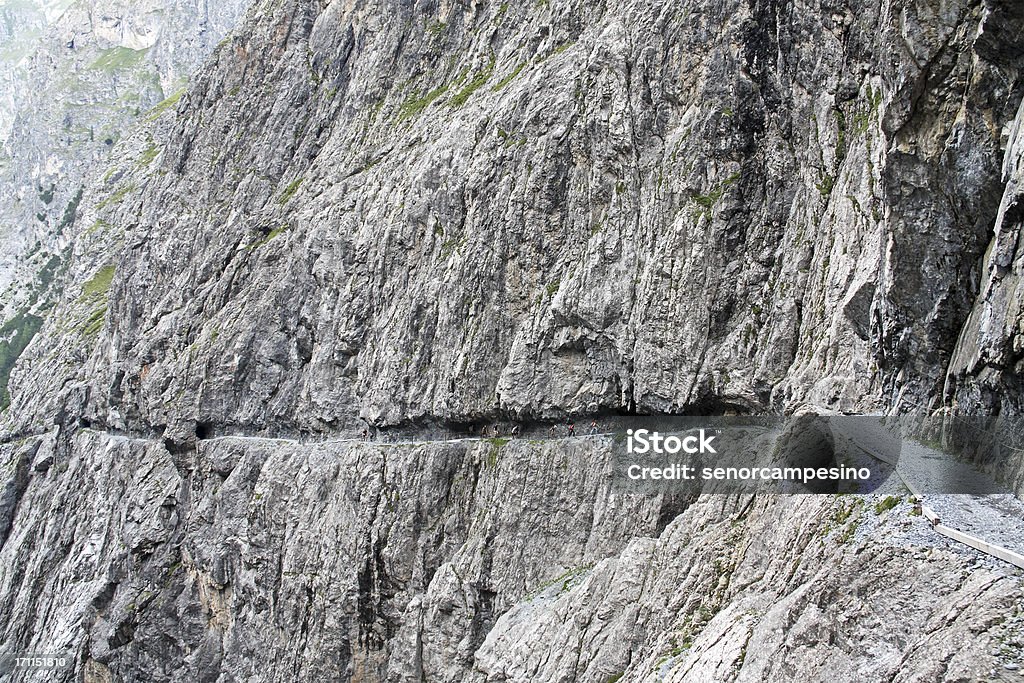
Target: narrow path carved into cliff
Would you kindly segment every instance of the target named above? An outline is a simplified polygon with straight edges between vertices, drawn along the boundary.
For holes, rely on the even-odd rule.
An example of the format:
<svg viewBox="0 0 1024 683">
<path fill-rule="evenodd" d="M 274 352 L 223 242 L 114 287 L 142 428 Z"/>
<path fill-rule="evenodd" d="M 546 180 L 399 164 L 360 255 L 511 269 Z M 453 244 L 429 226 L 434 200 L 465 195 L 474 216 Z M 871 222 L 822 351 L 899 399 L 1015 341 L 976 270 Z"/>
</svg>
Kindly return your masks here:
<svg viewBox="0 0 1024 683">
<path fill-rule="evenodd" d="M 904 439 L 899 459 L 894 471 L 921 506 L 921 513 L 931 524 L 935 533 L 1024 569 L 1024 502 L 1009 492 L 995 492 L 996 486 L 988 477 L 967 463 L 955 461 L 950 455 L 920 443 Z M 871 457 L 879 459 L 876 438 L 869 430 L 843 430 L 842 435 Z M 936 493 L 952 484 L 964 490 L 976 489 L 980 493 Z M 858 426 L 863 427 L 872 423 L 862 421 Z"/>
<path fill-rule="evenodd" d="M 937 534 L 1024 569 L 1024 503 L 1010 493 L 986 493 L 982 495 L 954 494 L 928 494 L 927 499 L 913 479 L 926 469 L 920 463 L 949 461 L 948 455 L 914 442 L 905 442 L 915 475 L 897 466 L 894 470 L 907 488 L 922 505 L 924 516 Z M 574 434 L 567 425 L 545 425 L 545 429 L 535 427 L 523 433 L 502 432 L 493 426 L 484 435 L 455 435 L 451 434 L 425 435 L 415 439 L 403 434 L 396 438 L 386 433 L 314 439 L 309 438 L 242 434 L 222 434 L 199 439 L 196 444 L 234 443 L 273 444 L 303 447 L 348 444 L 363 444 L 380 447 L 412 447 L 436 444 L 455 444 L 485 442 L 502 442 L 518 439 L 533 443 L 579 441 L 623 436 L 623 431 L 598 431 L 590 426 L 586 433 Z M 149 444 L 165 444 L 159 436 L 124 433 L 115 430 L 86 428 L 116 441 L 121 440 Z M 842 433 L 867 455 L 882 462 L 888 462 L 873 445 L 873 435 L 862 431 L 857 433 Z M 18 439 L 49 436 L 53 433 L 18 435 Z M 964 467 L 964 463 L 956 463 L 956 467 Z"/>
</svg>

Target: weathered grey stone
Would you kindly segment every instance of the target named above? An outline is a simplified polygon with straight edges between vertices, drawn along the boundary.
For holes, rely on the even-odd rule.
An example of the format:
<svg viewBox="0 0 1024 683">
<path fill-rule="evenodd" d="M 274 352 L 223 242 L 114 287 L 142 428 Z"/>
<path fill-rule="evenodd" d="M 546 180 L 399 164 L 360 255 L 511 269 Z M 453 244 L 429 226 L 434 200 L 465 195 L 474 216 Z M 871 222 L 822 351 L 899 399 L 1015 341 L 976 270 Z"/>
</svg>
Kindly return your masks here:
<svg viewBox="0 0 1024 683">
<path fill-rule="evenodd" d="M 901 512 L 875 516 L 863 498 L 706 496 L 686 501 L 621 492 L 612 485 L 609 438 L 442 442 L 435 433 L 455 425 L 578 418 L 610 412 L 850 411 L 1019 413 L 1019 232 L 1022 12 L 1017 3 L 663 1 L 415 4 L 262 0 L 183 92 L 117 144 L 109 167 L 88 176 L 62 296 L 13 374 L 5 456 L 13 464 L 2 496 L 10 530 L 0 550 L 0 635 L 12 649 L 73 651 L 77 663 L 67 680 L 639 681 L 978 680 L 1010 663 L 996 644 L 1020 638 L 1021 576 L 927 541 L 927 522 Z M 368 425 L 428 442 L 390 445 L 346 440 Z M 13 438 L 46 435 L 46 467 L 30 467 Z"/>
</svg>

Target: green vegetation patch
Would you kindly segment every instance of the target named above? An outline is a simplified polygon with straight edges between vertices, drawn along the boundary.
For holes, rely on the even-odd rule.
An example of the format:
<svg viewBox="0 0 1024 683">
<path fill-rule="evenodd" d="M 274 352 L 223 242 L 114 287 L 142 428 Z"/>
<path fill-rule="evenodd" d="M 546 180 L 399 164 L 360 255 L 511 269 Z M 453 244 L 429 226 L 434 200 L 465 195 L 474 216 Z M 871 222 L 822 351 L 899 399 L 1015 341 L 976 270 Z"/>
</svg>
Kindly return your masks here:
<svg viewBox="0 0 1024 683">
<path fill-rule="evenodd" d="M 877 503 L 874 507 L 875 514 L 880 515 L 896 507 L 900 502 L 899 498 L 890 495 Z"/>
<path fill-rule="evenodd" d="M 738 172 L 732 174 L 721 183 L 712 189 L 706 194 L 698 194 L 694 193 L 690 195 L 690 200 L 698 206 L 697 213 L 701 213 L 710 218 L 713 208 L 724 195 L 727 187 L 737 182 L 742 175 Z"/>
<path fill-rule="evenodd" d="M 287 224 L 283 224 L 273 229 L 262 239 L 248 246 L 247 249 L 252 250 L 257 249 L 289 230 L 290 226 Z"/>
<path fill-rule="evenodd" d="M 109 292 L 115 272 L 115 266 L 109 265 L 100 268 L 94 276 L 83 287 L 82 299 L 98 298 L 106 298 Z"/>
<path fill-rule="evenodd" d="M 463 106 L 474 93 L 488 82 L 493 75 L 495 64 L 495 57 L 492 55 L 487 66 L 483 69 L 475 74 L 457 94 L 453 96 L 449 103 L 453 107 L 457 108 Z"/>
<path fill-rule="evenodd" d="M 84 324 L 82 325 L 81 330 L 84 335 L 92 337 L 98 334 L 102 328 L 106 313 L 108 309 L 108 305 L 103 305 L 94 309 Z"/>
<path fill-rule="evenodd" d="M 83 285 L 83 291 L 79 301 L 92 306 L 88 317 L 80 326 L 79 331 L 86 336 L 95 336 L 102 328 L 108 308 L 108 299 L 110 290 L 115 272 L 115 266 L 108 265 L 99 269 L 93 277 Z"/>
<path fill-rule="evenodd" d="M 854 536 L 859 526 L 860 522 L 859 518 L 852 520 L 849 524 L 837 538 L 837 543 L 842 544 L 848 543 Z"/>
<path fill-rule="evenodd" d="M 40 187 L 39 190 L 39 197 L 42 202 L 47 205 L 51 204 L 53 200 L 56 187 L 54 184 L 51 184 L 49 189 L 45 190 Z"/>
<path fill-rule="evenodd" d="M 724 194 L 724 190 L 720 188 L 715 188 L 707 194 L 695 194 L 691 195 L 691 200 L 704 209 L 710 210 Z"/>
<path fill-rule="evenodd" d="M 535 596 L 554 586 L 559 586 L 558 593 L 564 593 L 577 585 L 587 573 L 594 568 L 594 563 L 589 563 L 584 565 L 572 568 L 566 571 L 554 579 L 543 584 L 537 588 L 533 595 Z"/>
<path fill-rule="evenodd" d="M 160 147 L 154 143 L 150 143 L 140 156 L 138 163 L 138 167 L 146 167 L 152 163 L 160 153 Z"/>
<path fill-rule="evenodd" d="M 510 73 L 503 78 L 493 87 L 492 92 L 499 92 L 518 76 L 529 64 L 529 62 L 522 62 L 515 67 Z"/>
<path fill-rule="evenodd" d="M 101 219 L 94 223 L 86 230 L 86 234 L 93 234 L 104 231 L 112 227 L 110 223 Z"/>
<path fill-rule="evenodd" d="M 185 89 L 182 88 L 156 105 L 148 112 L 147 117 L 150 121 L 154 120 L 160 116 L 169 109 L 177 105 L 177 104 L 185 93 Z"/>
<path fill-rule="evenodd" d="M 77 218 L 77 211 L 84 193 L 84 188 L 80 187 L 73 198 L 71 199 L 66 207 L 59 226 L 59 233 L 73 226 Z"/>
<path fill-rule="evenodd" d="M 288 185 L 277 199 L 277 203 L 282 205 L 287 203 L 297 192 L 303 183 L 303 178 L 298 178 Z"/>
<path fill-rule="evenodd" d="M 510 441 L 506 438 L 492 438 L 488 440 L 491 445 L 491 448 L 488 457 L 487 464 L 489 469 L 493 469 L 497 467 L 501 449 Z"/>
<path fill-rule="evenodd" d="M 113 72 L 137 67 L 143 61 L 148 50 L 147 49 L 137 50 L 125 47 L 119 46 L 101 51 L 100 56 L 91 66 L 91 68 L 107 72 Z"/>
<path fill-rule="evenodd" d="M 402 122 L 417 116 L 431 104 L 446 93 L 448 90 L 448 85 L 443 85 L 422 95 L 414 95 L 407 99 L 400 107 L 398 113 L 398 121 Z"/>
<path fill-rule="evenodd" d="M 835 184 L 835 178 L 829 174 L 821 173 L 819 182 L 815 184 L 819 192 L 824 198 L 828 198 L 831 194 Z"/>
<path fill-rule="evenodd" d="M 0 328 L 0 411 L 7 409 L 10 405 L 9 382 L 11 372 L 17 360 L 42 326 L 42 318 L 31 314 L 27 310 L 23 310 Z"/>
<path fill-rule="evenodd" d="M 37 304 L 41 296 L 46 296 L 49 292 L 57 277 L 58 272 L 64 264 L 64 259 L 58 255 L 53 255 L 38 273 L 36 281 L 36 286 L 28 304 L 30 308 Z"/>
<path fill-rule="evenodd" d="M 449 240 L 448 240 L 441 245 L 440 254 L 440 259 L 446 259 L 461 249 L 467 242 L 466 238 L 454 238 Z"/>
<path fill-rule="evenodd" d="M 116 191 L 97 205 L 97 209 L 102 209 L 108 206 L 120 203 L 125 197 L 136 189 L 136 185 L 130 183 L 123 186 Z"/>
</svg>

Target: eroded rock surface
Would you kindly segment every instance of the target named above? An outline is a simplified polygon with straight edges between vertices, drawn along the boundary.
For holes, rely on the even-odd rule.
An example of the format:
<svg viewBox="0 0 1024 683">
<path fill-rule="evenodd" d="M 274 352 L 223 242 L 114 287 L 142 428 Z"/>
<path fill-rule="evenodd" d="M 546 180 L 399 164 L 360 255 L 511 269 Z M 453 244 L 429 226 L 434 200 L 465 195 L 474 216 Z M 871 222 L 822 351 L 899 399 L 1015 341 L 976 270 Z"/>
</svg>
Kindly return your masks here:
<svg viewBox="0 0 1024 683">
<path fill-rule="evenodd" d="M 935 540 L 906 504 L 877 513 L 870 498 L 707 496 L 691 501 L 625 496 L 607 480 L 610 442 L 602 439 L 425 444 L 326 443 L 362 429 L 580 417 L 608 412 L 780 412 L 805 402 L 833 410 L 1020 412 L 1017 360 L 1021 77 L 1023 10 L 1012 2 L 582 2 L 413 4 L 265 0 L 182 93 L 118 144 L 109 168 L 90 177 L 76 212 L 74 252 L 60 299 L 14 372 L 1 492 L 0 634 L 19 648 L 72 650 L 78 674 L 90 680 L 325 680 L 401 681 L 1014 680 L 1020 647 L 1021 576 Z M 215 438 L 300 435 L 306 442 Z"/>
</svg>

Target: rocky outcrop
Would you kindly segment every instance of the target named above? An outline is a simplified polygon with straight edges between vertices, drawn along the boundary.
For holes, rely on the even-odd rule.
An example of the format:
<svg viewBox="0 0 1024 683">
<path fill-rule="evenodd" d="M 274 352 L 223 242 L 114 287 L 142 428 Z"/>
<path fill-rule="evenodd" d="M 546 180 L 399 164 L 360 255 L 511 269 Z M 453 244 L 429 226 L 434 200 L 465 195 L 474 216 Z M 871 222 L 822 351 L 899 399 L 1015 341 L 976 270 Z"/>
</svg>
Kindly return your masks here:
<svg viewBox="0 0 1024 683">
<path fill-rule="evenodd" d="M 1024 102 L 1016 117 L 1007 125 L 1008 141 L 1002 172 L 1006 184 L 995 221 L 995 232 L 984 256 L 979 296 L 968 320 L 961 333 L 956 356 L 950 368 L 946 389 L 950 398 L 967 407 L 978 406 L 994 414 L 1021 415 L 1021 403 L 1024 342 L 1024 315 L 1019 287 L 1024 255 L 1020 241 L 1022 222 L 1021 204 L 1024 198 Z"/>
<path fill-rule="evenodd" d="M 861 499 L 710 496 L 673 501 L 615 491 L 604 474 L 610 445 L 603 440 L 431 443 L 405 447 L 330 441 L 370 426 L 406 429 L 513 418 L 526 421 L 615 412 L 780 412 L 805 402 L 845 411 L 1015 410 L 1015 253 L 1022 10 L 1011 2 L 663 2 L 410 5 L 263 0 L 184 91 L 118 143 L 108 169 L 90 177 L 77 210 L 74 250 L 63 293 L 14 372 L 0 523 L 11 517 L 0 569 L 0 633 L 18 648 L 64 648 L 77 654 L 75 673 L 95 680 L 316 679 L 419 681 L 977 680 L 1014 671 L 1021 593 L 1019 576 L 922 538 L 907 506 L 878 511 Z"/>
<path fill-rule="evenodd" d="M 940 399 L 945 369 L 977 291 L 971 282 L 999 208 L 1001 121 L 1011 121 L 1021 101 L 1011 43 L 1000 53 L 981 44 L 1014 7 L 949 5 L 940 17 L 910 6 L 899 17 L 868 5 L 840 13 L 805 13 L 801 23 L 739 3 L 695 15 L 688 3 L 629 5 L 592 16 L 585 4 L 516 9 L 443 7 L 439 14 L 381 14 L 372 6 L 263 5 L 177 105 L 181 116 L 151 145 L 141 130 L 83 200 L 83 224 L 124 236 L 121 251 L 104 234 L 84 236 L 75 281 L 84 282 L 103 266 L 115 267 L 108 321 L 86 371 L 76 359 L 63 370 L 89 389 L 90 419 L 133 429 L 196 423 L 322 432 L 362 419 L 382 425 L 425 419 L 458 420 L 500 413 L 544 417 L 612 409 L 654 410 L 777 409 L 803 399 L 840 408 L 931 405 Z M 63 354 L 68 341 L 53 335 L 34 349 L 37 359 Z M 32 400 L 15 411 L 22 419 L 54 410 Z M 58 317 L 73 319 L 82 308 L 75 292 Z"/>
<path fill-rule="evenodd" d="M 490 442 L 393 446 L 350 443 L 304 445 L 234 438 L 204 442 L 194 453 L 170 454 L 160 443 L 83 431 L 54 456 L 55 436 L 40 439 L 13 533 L 3 547 L 0 577 L 5 643 L 26 651 L 69 651 L 88 680 L 213 680 L 226 676 L 258 680 L 545 681 L 669 680 L 675 681 L 812 679 L 834 671 L 840 680 L 981 680 L 999 662 L 991 650 L 1018 636 L 1019 623 L 1003 621 L 1020 610 L 1021 584 L 1003 569 L 984 567 L 950 549 L 924 549 L 905 536 L 927 522 L 907 516 L 908 505 L 881 514 L 859 499 L 818 496 L 762 498 L 708 495 L 694 502 L 618 491 L 608 477 L 608 441 Z"/>
<path fill-rule="evenodd" d="M 6 393 L 8 367 L 21 350 L 18 344 L 6 344 L 12 334 L 32 335 L 25 317 L 37 317 L 58 298 L 53 289 L 58 269 L 65 267 L 86 175 L 102 166 L 116 142 L 159 103 L 176 95 L 187 83 L 187 78 L 237 22 L 248 5 L 247 0 L 230 0 L 214 3 L 192 1 L 139 0 L 74 3 L 70 0 L 7 3 L 0 10 L 0 81 L 4 98 L 0 105 L 0 244 L 0 304 L 3 308 L 3 361 L 0 365 L 0 385 Z"/>
</svg>

